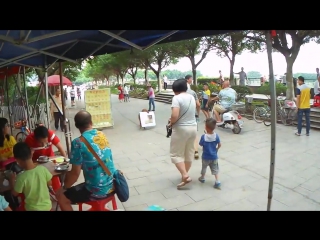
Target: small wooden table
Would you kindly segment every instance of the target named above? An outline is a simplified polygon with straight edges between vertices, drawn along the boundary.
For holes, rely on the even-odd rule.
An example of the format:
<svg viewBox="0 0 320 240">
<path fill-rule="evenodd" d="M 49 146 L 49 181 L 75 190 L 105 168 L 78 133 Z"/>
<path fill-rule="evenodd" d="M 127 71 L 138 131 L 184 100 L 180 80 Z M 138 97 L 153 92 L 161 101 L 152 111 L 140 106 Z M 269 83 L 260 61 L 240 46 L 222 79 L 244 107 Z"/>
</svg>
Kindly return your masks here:
<svg viewBox="0 0 320 240">
<path fill-rule="evenodd" d="M 40 165 L 46 167 L 52 175 L 54 178 L 54 176 L 58 176 L 63 174 L 67 172 L 69 170 L 63 171 L 55 171 L 55 168 L 56 164 L 50 161 L 46 163 L 40 163 L 36 162 L 35 165 Z"/>
</svg>

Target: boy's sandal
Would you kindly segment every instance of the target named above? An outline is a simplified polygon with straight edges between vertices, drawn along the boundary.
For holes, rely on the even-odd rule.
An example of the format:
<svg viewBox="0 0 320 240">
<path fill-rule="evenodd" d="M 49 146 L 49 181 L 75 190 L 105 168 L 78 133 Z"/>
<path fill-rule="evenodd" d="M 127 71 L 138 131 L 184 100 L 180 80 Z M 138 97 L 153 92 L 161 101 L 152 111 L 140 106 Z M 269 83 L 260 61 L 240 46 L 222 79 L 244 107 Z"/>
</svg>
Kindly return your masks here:
<svg viewBox="0 0 320 240">
<path fill-rule="evenodd" d="M 205 179 L 204 179 L 200 177 L 198 179 L 201 183 L 205 183 Z"/>
<path fill-rule="evenodd" d="M 192 181 L 192 180 L 189 176 L 187 177 L 182 179 L 182 182 L 177 185 L 177 188 L 180 188 L 184 186 Z"/>
</svg>

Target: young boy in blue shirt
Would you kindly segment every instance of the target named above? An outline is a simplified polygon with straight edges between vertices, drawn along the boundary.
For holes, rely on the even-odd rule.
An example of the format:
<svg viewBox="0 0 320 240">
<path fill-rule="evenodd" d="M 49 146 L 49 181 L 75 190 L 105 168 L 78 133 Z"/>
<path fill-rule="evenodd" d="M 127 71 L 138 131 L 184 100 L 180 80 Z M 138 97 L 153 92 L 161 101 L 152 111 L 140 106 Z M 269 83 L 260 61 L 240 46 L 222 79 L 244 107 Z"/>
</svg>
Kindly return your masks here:
<svg viewBox="0 0 320 240">
<path fill-rule="evenodd" d="M 213 132 L 216 126 L 216 122 L 217 121 L 212 118 L 208 118 L 205 122 L 205 124 L 206 134 L 202 135 L 200 140 L 199 145 L 203 147 L 202 158 L 202 166 L 201 175 L 198 180 L 202 183 L 206 182 L 205 181 L 205 176 L 207 168 L 209 165 L 212 175 L 216 176 L 215 177 L 215 181 L 214 188 L 219 189 L 220 189 L 221 185 L 218 175 L 219 171 L 218 160 L 218 156 L 217 154 L 218 150 L 221 146 L 220 139 L 217 133 Z"/>
</svg>

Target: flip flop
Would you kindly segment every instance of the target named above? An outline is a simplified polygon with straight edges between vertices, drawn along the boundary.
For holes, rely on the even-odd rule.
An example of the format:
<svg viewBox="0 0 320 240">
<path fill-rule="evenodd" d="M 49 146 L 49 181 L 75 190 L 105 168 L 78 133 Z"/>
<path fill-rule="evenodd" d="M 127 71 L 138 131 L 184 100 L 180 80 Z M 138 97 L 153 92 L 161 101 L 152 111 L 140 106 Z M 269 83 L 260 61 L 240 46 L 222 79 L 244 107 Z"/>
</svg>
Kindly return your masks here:
<svg viewBox="0 0 320 240">
<path fill-rule="evenodd" d="M 192 180 L 189 176 L 187 177 L 181 180 L 183 181 L 177 185 L 177 188 L 180 188 L 184 186 L 192 181 Z"/>
</svg>

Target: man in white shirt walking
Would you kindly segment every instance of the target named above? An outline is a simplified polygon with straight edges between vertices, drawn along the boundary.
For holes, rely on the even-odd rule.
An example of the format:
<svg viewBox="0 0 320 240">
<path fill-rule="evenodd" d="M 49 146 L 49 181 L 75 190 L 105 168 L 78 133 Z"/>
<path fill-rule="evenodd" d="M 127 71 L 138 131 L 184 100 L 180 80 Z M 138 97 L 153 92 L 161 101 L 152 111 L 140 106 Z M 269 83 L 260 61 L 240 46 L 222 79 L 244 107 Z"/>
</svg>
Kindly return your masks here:
<svg viewBox="0 0 320 240">
<path fill-rule="evenodd" d="M 52 100 L 50 103 L 51 115 L 53 116 L 54 120 L 55 130 L 57 131 L 59 127 L 60 124 L 60 127 L 61 131 L 64 131 L 64 126 L 63 117 L 62 113 L 63 113 L 62 101 L 64 101 L 64 106 L 65 104 L 65 100 L 62 99 L 60 89 L 58 89 L 57 88 L 56 93 L 53 97 L 54 101 L 55 101 L 56 105 L 55 105 Z M 57 108 L 56 106 L 57 104 Z"/>
<path fill-rule="evenodd" d="M 316 81 L 315 80 L 314 87 L 314 95 L 316 96 L 320 96 L 320 75 Z"/>
<path fill-rule="evenodd" d="M 124 85 L 124 102 L 130 102 L 129 93 L 129 87 L 126 85 Z"/>
<path fill-rule="evenodd" d="M 71 105 L 71 106 L 75 106 L 75 95 L 76 93 L 75 92 L 74 85 L 72 85 L 72 89 L 70 91 Z"/>
<path fill-rule="evenodd" d="M 164 89 L 165 91 L 167 89 L 168 81 L 167 77 L 164 75 L 163 75 Z"/>
<path fill-rule="evenodd" d="M 219 74 L 220 86 L 222 86 L 223 81 L 224 83 L 224 78 L 222 74 L 221 70 L 219 70 Z"/>
</svg>

